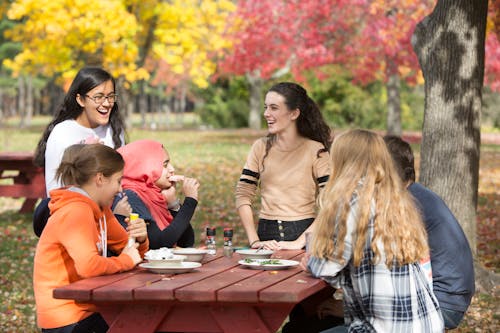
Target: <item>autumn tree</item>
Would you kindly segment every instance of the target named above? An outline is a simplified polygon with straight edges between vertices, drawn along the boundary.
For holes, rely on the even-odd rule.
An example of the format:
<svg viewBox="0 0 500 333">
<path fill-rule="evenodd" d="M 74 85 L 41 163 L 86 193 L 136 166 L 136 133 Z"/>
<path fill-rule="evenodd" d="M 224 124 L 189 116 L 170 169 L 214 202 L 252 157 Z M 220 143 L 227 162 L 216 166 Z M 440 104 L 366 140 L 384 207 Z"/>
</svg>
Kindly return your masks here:
<svg viewBox="0 0 500 333">
<path fill-rule="evenodd" d="M 437 193 L 446 201 L 463 227 L 474 252 L 476 251 L 476 216 L 479 170 L 480 136 L 481 131 L 480 124 L 485 57 L 485 37 L 488 0 L 469 1 L 465 0 L 439 0 L 433 11 L 418 24 L 414 33 L 413 46 L 418 57 L 425 80 L 425 109 L 422 139 L 421 154 L 420 181 Z"/>
<path fill-rule="evenodd" d="M 250 97 L 249 127 L 256 129 L 260 128 L 261 119 L 262 89 L 264 81 L 290 72 L 294 78 L 300 81 L 304 79 L 303 70 L 314 68 L 327 64 L 342 62 L 336 51 L 346 47 L 348 37 L 352 32 L 356 18 L 356 9 L 362 8 L 363 1 L 356 0 L 350 1 L 343 0 L 329 1 L 324 0 L 316 1 L 287 1 L 265 0 L 260 1 L 244 0 L 238 2 L 238 9 L 229 21 L 227 37 L 233 42 L 233 48 L 222 57 L 219 63 L 219 75 L 244 75 L 249 83 Z"/>
</svg>

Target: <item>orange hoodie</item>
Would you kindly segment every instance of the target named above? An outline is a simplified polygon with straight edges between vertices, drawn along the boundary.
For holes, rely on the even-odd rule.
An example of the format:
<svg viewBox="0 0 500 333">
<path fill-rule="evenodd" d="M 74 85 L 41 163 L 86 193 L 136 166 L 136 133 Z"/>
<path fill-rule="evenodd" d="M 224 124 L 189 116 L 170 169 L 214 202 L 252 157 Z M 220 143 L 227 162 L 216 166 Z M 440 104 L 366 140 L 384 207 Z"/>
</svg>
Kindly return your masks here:
<svg viewBox="0 0 500 333">
<path fill-rule="evenodd" d="M 72 300 L 56 299 L 52 296 L 54 288 L 66 285 L 85 278 L 125 271 L 135 268 L 132 260 L 128 255 L 120 253 L 127 244 L 128 236 L 126 231 L 118 222 L 109 207 L 103 210 L 90 198 L 84 194 L 63 188 L 51 191 L 51 200 L 49 204 L 51 215 L 37 245 L 34 261 L 34 290 L 36 303 L 38 326 L 46 329 L 64 326 L 77 322 L 89 316 L 95 311 L 95 307 L 90 304 L 77 303 Z M 104 229 L 107 229 L 107 247 L 114 252 L 122 254 L 115 257 L 104 257 L 102 254 Z M 142 257 L 148 249 L 149 244 L 147 240 L 138 248 Z"/>
</svg>

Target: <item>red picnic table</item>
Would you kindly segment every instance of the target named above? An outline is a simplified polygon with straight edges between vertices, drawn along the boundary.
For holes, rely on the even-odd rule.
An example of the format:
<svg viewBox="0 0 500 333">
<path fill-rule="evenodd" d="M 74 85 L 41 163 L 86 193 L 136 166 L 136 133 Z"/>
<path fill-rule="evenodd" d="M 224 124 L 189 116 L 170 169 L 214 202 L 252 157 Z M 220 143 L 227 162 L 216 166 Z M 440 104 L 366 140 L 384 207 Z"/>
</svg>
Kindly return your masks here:
<svg viewBox="0 0 500 333">
<path fill-rule="evenodd" d="M 304 272 L 297 266 L 282 270 L 260 270 L 245 268 L 237 263 L 242 258 L 236 253 L 230 258 L 223 257 L 220 250 L 216 256 L 206 255 L 202 266 L 184 274 L 156 274 L 140 268 L 128 272 L 85 279 L 54 290 L 54 298 L 73 299 L 79 302 L 94 303 L 110 327 L 109 332 L 153 332 L 157 331 L 184 332 L 276 332 L 282 324 L 294 306 L 303 300 L 332 294 L 332 288 L 323 281 L 315 278 Z M 305 251 L 299 250 L 282 250 L 274 253 L 273 258 L 300 260 Z"/>
<path fill-rule="evenodd" d="M 29 152 L 0 152 L 0 181 L 0 196 L 19 198 L 26 198 L 19 212 L 25 213 L 32 212 L 36 203 L 39 198 L 46 198 L 46 193 L 44 175 L 44 169 L 33 165 L 33 153 Z M 6 179 L 10 182 L 2 181 Z"/>
</svg>

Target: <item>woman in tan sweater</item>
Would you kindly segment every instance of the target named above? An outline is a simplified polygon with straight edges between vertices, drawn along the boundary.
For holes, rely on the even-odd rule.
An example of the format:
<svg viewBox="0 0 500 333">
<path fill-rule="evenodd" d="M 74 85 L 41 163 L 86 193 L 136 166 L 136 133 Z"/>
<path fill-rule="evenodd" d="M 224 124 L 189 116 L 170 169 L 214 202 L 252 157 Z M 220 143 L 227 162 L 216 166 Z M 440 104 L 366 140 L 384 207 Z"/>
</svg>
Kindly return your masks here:
<svg viewBox="0 0 500 333">
<path fill-rule="evenodd" d="M 236 206 L 250 244 L 252 248 L 263 247 L 269 249 L 299 249 L 305 246 L 305 230 L 310 229 L 316 215 L 316 206 L 315 201 L 320 188 L 324 186 L 330 172 L 328 151 L 332 142 L 331 129 L 326 123 L 317 105 L 308 95 L 306 90 L 298 84 L 287 82 L 275 84 L 265 96 L 264 115 L 268 125 L 268 135 L 255 141 L 251 149 L 236 188 Z M 255 226 L 252 205 L 257 193 L 260 187 L 261 205 L 257 230 Z"/>
</svg>

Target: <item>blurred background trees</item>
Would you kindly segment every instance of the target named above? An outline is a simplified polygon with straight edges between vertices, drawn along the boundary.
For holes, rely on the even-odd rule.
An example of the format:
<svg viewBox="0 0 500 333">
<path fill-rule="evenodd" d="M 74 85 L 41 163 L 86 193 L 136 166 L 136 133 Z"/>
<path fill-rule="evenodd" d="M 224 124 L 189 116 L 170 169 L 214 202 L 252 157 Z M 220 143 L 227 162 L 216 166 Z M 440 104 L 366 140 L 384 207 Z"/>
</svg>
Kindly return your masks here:
<svg viewBox="0 0 500 333">
<path fill-rule="evenodd" d="M 250 0 L 111 0 L 107 1 L 47 0 L 4 0 L 0 6 L 0 111 L 3 119 L 11 115 L 21 115 L 21 126 L 29 125 L 32 114 L 52 114 L 61 100 L 65 89 L 78 70 L 85 65 L 103 66 L 117 78 L 120 101 L 126 117 L 133 113 L 141 114 L 141 127 L 168 128 L 179 125 L 185 112 L 194 111 L 204 127 L 261 127 L 263 91 L 278 80 L 293 80 L 305 85 L 320 104 L 332 126 L 376 127 L 398 135 L 402 129 L 421 129 L 423 116 L 423 81 L 418 62 L 410 42 L 415 25 L 433 10 L 436 1 L 354 0 L 306 0 L 302 1 Z M 500 48 L 498 32 L 498 5 L 494 0 L 490 5 L 487 29 L 485 71 L 485 100 L 484 123 L 491 127 L 498 127 L 500 120 L 495 92 L 500 91 Z"/>
</svg>

